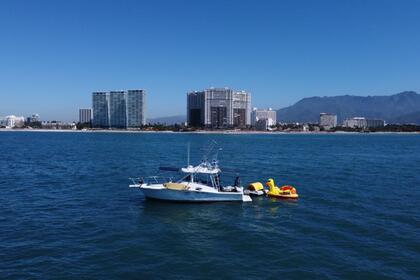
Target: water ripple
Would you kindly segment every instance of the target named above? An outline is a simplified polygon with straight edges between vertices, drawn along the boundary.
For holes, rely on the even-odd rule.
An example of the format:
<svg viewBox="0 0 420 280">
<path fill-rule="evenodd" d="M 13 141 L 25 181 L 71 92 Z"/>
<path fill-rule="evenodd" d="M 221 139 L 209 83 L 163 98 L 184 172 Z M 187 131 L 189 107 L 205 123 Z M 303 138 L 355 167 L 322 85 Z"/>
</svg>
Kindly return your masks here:
<svg viewBox="0 0 420 280">
<path fill-rule="evenodd" d="M 0 277 L 5 279 L 128 278 L 193 278 L 376 279 L 420 279 L 418 264 L 420 257 L 420 213 L 418 205 L 420 198 L 420 137 L 411 135 L 201 135 L 187 134 L 15 133 L 0 133 L 0 250 Z M 280 184 L 287 183 L 297 186 L 301 198 L 296 202 L 257 198 L 250 204 L 223 203 L 211 204 L 173 204 L 146 200 L 138 190 L 128 189 L 128 178 L 141 174 L 152 175 L 161 163 L 186 164 L 186 143 L 190 142 L 193 149 L 192 161 L 201 160 L 197 150 L 211 140 L 217 140 L 223 148 L 220 158 L 223 165 L 242 170 L 242 182 L 263 181 L 272 177 Z M 235 177 L 227 175 L 225 182 L 232 183 Z"/>
</svg>

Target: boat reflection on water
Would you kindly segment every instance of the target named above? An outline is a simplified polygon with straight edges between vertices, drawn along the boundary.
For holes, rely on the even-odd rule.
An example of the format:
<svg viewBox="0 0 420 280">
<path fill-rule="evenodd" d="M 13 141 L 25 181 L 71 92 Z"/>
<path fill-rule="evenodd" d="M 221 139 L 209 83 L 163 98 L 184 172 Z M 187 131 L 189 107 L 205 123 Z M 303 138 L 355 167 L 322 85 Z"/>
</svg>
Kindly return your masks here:
<svg viewBox="0 0 420 280">
<path fill-rule="evenodd" d="M 233 207 L 233 203 L 226 202 L 197 204 L 198 203 L 167 203 L 163 201 L 145 199 L 142 203 L 139 213 L 139 223 L 144 225 L 160 223 L 162 227 L 169 226 L 169 228 L 174 227 L 182 233 L 195 233 L 198 231 L 212 231 L 217 228 L 223 231 L 230 226 L 234 218 L 243 220 L 247 219 L 250 212 L 251 204 L 246 204 L 246 207 Z"/>
</svg>

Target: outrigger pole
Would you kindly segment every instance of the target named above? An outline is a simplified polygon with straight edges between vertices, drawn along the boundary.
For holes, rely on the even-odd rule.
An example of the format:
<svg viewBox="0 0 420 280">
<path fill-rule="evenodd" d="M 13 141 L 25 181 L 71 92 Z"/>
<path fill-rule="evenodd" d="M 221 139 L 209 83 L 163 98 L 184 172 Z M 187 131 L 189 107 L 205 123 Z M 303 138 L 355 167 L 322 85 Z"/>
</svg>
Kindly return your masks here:
<svg viewBox="0 0 420 280">
<path fill-rule="evenodd" d="M 187 147 L 187 167 L 190 166 L 190 142 L 188 142 Z"/>
</svg>

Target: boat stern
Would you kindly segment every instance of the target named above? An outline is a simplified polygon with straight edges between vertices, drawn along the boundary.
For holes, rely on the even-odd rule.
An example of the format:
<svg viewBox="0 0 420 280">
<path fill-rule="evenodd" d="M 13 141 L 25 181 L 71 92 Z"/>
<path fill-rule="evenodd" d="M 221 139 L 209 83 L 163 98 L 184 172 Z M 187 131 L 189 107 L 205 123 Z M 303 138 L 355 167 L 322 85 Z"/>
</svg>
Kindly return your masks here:
<svg viewBox="0 0 420 280">
<path fill-rule="evenodd" d="M 242 197 L 242 201 L 245 202 L 252 202 L 252 198 L 248 195 L 243 194 Z"/>
</svg>

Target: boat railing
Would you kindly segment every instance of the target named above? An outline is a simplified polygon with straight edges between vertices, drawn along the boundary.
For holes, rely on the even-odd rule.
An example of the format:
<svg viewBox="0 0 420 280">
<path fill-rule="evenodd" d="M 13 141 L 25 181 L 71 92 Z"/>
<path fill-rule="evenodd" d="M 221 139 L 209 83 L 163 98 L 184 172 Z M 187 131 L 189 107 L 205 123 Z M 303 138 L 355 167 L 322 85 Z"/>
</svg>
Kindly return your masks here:
<svg viewBox="0 0 420 280">
<path fill-rule="evenodd" d="M 169 182 L 173 182 L 173 178 L 172 177 L 158 176 L 149 176 L 145 177 L 141 177 L 133 178 L 129 178 L 133 183 L 133 185 L 137 185 L 148 184 L 146 185 L 155 184 L 161 184 Z"/>
</svg>

